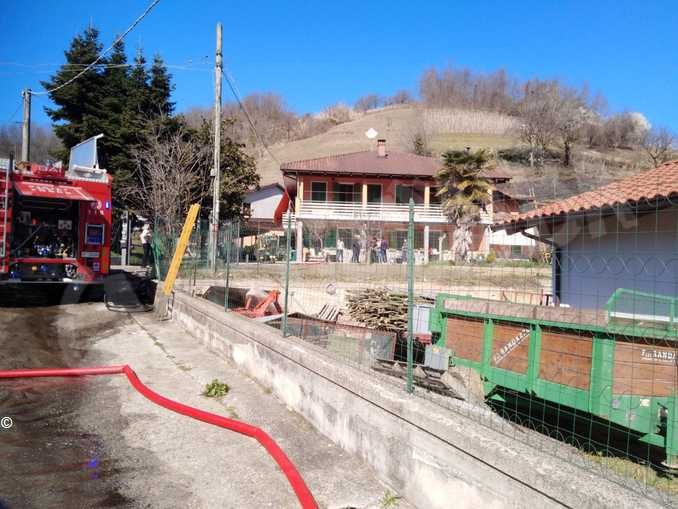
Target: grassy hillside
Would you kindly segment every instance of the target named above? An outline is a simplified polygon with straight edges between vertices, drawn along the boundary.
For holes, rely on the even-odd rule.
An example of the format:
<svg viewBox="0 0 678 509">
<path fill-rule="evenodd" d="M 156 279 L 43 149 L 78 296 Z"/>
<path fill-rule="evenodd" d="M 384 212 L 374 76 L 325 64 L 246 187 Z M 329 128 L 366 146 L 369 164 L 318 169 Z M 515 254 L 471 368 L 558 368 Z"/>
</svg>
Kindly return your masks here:
<svg viewBox="0 0 678 509">
<path fill-rule="evenodd" d="M 282 162 L 298 160 L 372 149 L 375 143 L 364 135 L 366 131 L 373 127 L 379 133 L 379 137 L 387 139 L 388 147 L 395 150 L 408 150 L 404 133 L 407 126 L 417 121 L 419 113 L 415 108 L 404 107 L 400 108 L 385 109 L 368 113 L 352 121 L 335 126 L 325 133 L 309 138 L 272 146 L 271 150 L 277 159 Z M 279 164 L 267 154 L 258 161 L 258 169 L 262 179 L 262 185 L 280 180 Z"/>
<path fill-rule="evenodd" d="M 486 148 L 494 151 L 519 147 L 520 143 L 515 134 L 515 120 L 505 115 L 475 111 L 425 109 L 410 105 L 372 110 L 348 122 L 338 125 L 319 135 L 291 142 L 272 145 L 271 150 L 279 162 L 284 162 L 373 149 L 376 141 L 367 139 L 364 132 L 373 127 L 378 133 L 378 138 L 385 138 L 389 150 L 410 151 L 414 134 L 423 134 L 435 156 L 449 149 Z M 516 192 L 527 194 L 533 188 L 539 201 L 548 201 L 581 192 L 639 171 L 648 165 L 639 151 L 615 149 L 602 152 L 580 147 L 576 150 L 573 164 L 568 168 L 561 166 L 557 160 L 548 161 L 540 168 L 531 168 L 525 165 L 498 160 L 498 165 L 514 177 L 512 186 Z M 278 163 L 270 155 L 266 154 L 257 162 L 263 185 L 281 180 Z"/>
</svg>

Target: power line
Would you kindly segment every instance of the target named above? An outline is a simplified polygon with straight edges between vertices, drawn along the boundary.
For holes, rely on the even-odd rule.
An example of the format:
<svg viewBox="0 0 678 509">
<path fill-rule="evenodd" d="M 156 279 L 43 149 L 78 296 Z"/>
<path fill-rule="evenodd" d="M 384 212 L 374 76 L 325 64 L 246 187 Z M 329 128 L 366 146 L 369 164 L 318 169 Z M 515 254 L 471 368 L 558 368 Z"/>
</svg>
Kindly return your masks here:
<svg viewBox="0 0 678 509">
<path fill-rule="evenodd" d="M 29 92 L 33 95 L 45 95 L 56 91 L 67 86 L 75 81 L 96 65 L 108 52 L 112 50 L 117 43 L 123 40 L 126 35 L 134 29 L 159 2 L 161 0 L 153 0 L 151 4 L 146 9 L 127 29 L 124 33 L 117 38 L 110 47 L 100 54 L 97 58 L 78 74 L 66 82 L 51 89 L 46 90 L 42 92 Z"/>
<path fill-rule="evenodd" d="M 19 102 L 18 106 L 17 107 L 14 111 L 9 118 L 7 122 L 8 124 L 12 122 L 13 119 L 21 107 L 23 103 L 24 102 Z"/>
<path fill-rule="evenodd" d="M 223 74 L 235 99 L 246 118 L 256 138 L 264 147 L 273 160 L 279 165 L 282 163 L 278 160 L 259 134 L 249 113 L 242 102 L 234 79 L 228 72 L 225 66 L 223 66 L 222 74 Z"/>
<path fill-rule="evenodd" d="M 169 64 L 163 63 L 164 67 L 170 70 L 175 71 L 211 72 L 212 68 L 208 67 L 174 64 Z M 0 70 L 0 75 L 8 75 L 13 76 L 31 74 L 52 74 L 53 71 L 45 68 L 41 69 L 37 69 L 14 71 L 4 71 Z M 135 64 L 114 64 L 110 65 L 106 64 L 98 64 L 87 70 L 100 69 L 133 68 L 137 65 Z M 152 69 L 152 64 L 147 64 L 143 67 L 147 69 Z M 39 93 L 33 92 L 32 95 L 41 94 L 39 95 L 44 95 L 44 93 Z M 62 67 L 66 67 L 64 64 Z"/>
<path fill-rule="evenodd" d="M 74 68 L 89 67 L 102 69 L 109 68 L 115 68 L 134 67 L 138 64 L 136 62 L 121 64 L 99 63 L 94 65 L 90 64 L 68 63 L 55 63 L 33 64 L 28 64 L 16 62 L 0 62 L 0 66 L 9 66 L 33 69 L 36 69 L 49 67 Z M 170 64 L 164 63 L 165 66 L 170 67 L 206 70 L 212 70 L 212 66 L 200 67 L 196 67 L 204 64 L 206 62 L 200 61 L 193 62 L 189 59 L 188 61 L 180 64 Z M 146 62 L 143 67 L 150 68 L 153 66 L 153 62 Z M 50 72 L 47 70 L 37 72 Z"/>
</svg>

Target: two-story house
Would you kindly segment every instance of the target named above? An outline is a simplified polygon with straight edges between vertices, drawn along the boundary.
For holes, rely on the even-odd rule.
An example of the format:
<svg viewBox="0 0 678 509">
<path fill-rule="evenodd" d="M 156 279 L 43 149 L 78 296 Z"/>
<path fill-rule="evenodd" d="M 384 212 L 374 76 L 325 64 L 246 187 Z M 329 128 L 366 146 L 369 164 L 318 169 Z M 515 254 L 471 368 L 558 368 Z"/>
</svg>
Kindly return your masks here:
<svg viewBox="0 0 678 509">
<path fill-rule="evenodd" d="M 431 259 L 451 259 L 454 226 L 443 212 L 437 193 L 435 177 L 441 167 L 440 159 L 399 152 L 387 152 L 386 140 L 377 140 L 377 151 L 365 151 L 284 163 L 280 165 L 285 187 L 293 202 L 297 253 L 307 252 L 311 249 L 333 251 L 341 239 L 346 252 L 342 260 L 349 261 L 351 247 L 357 242 L 364 243 L 360 261 L 367 261 L 364 251 L 365 243 L 377 238 L 386 240 L 389 248 L 389 261 L 397 259 L 407 236 L 408 204 L 411 197 L 414 202 L 415 241 L 413 246 L 417 253 L 417 261 L 426 263 Z M 491 202 L 472 231 L 471 251 L 482 255 L 489 252 L 492 233 L 489 227 L 494 221 Z M 511 178 L 492 171 L 484 176 L 494 184 L 506 182 Z"/>
</svg>

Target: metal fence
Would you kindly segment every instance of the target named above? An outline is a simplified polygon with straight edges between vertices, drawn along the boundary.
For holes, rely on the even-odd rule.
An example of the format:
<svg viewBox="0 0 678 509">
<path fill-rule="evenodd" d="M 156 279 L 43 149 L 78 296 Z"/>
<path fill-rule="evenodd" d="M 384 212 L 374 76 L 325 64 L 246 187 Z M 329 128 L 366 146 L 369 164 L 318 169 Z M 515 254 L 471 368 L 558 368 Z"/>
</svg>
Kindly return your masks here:
<svg viewBox="0 0 678 509">
<path fill-rule="evenodd" d="M 550 232 L 550 243 L 524 242 L 508 247 L 498 243 L 509 233 L 493 232 L 487 222 L 479 221 L 460 231 L 448 222 L 437 225 L 417 216 L 412 203 L 406 221 L 385 221 L 376 213 L 355 219 L 333 218 L 299 219 L 287 214 L 282 225 L 237 221 L 219 224 L 217 266 L 210 266 L 207 250 L 209 227 L 204 220 L 196 224 L 177 281 L 187 291 L 267 323 L 361 370 L 367 376 L 376 377 L 519 441 L 551 453 L 672 505 L 678 486 L 671 473 L 678 465 L 678 329 L 675 321 L 678 311 L 678 221 L 659 206 L 573 215 L 565 224 L 545 221 L 542 227 Z M 171 239 L 156 235 L 154 246 L 157 273 L 162 277 L 173 248 Z M 670 246 L 663 258 L 649 249 Z M 645 224 L 655 227 L 648 233 L 640 230 Z"/>
</svg>

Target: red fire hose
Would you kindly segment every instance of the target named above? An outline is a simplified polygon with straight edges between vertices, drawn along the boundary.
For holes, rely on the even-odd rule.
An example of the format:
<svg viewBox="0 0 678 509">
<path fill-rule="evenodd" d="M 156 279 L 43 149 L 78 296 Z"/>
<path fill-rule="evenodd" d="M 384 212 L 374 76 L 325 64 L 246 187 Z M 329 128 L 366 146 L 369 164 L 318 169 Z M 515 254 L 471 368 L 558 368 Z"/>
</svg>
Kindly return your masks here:
<svg viewBox="0 0 678 509">
<path fill-rule="evenodd" d="M 0 370 L 0 378 L 59 377 L 91 375 L 107 375 L 124 373 L 133 387 L 146 398 L 163 407 L 180 414 L 254 438 L 263 446 L 276 462 L 290 483 L 303 509 L 319 509 L 316 501 L 295 466 L 272 438 L 260 428 L 245 423 L 191 407 L 161 396 L 142 383 L 134 371 L 127 365 L 90 368 L 34 369 L 12 370 Z"/>
</svg>

